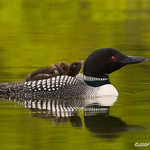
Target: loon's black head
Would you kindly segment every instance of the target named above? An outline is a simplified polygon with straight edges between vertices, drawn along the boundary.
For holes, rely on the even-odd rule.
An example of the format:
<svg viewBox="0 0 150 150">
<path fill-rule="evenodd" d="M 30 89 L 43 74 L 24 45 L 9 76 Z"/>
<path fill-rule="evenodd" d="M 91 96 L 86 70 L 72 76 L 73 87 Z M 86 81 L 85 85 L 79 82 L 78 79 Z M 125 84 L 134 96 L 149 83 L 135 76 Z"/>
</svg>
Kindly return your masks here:
<svg viewBox="0 0 150 150">
<path fill-rule="evenodd" d="M 114 71 L 119 69 L 124 66 L 128 64 L 134 64 L 139 63 L 145 61 L 150 61 L 150 59 L 148 58 L 133 56 L 127 56 L 121 53 L 115 49 L 111 48 L 105 48 L 103 49 L 99 49 L 95 51 L 89 56 L 88 57 L 85 62 L 83 70 L 84 71 L 84 75 L 88 76 L 97 77 L 104 77 L 108 74 L 112 73 Z"/>
</svg>

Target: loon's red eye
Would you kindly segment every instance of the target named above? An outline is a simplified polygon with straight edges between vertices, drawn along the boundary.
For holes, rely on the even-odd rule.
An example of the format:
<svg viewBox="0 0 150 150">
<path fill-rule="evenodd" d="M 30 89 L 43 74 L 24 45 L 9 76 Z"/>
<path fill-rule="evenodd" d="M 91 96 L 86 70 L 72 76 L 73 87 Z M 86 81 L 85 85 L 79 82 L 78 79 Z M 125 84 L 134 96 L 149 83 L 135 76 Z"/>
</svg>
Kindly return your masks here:
<svg viewBox="0 0 150 150">
<path fill-rule="evenodd" d="M 118 59 L 116 58 L 118 57 L 112 56 L 112 60 L 114 60 L 114 61 Z"/>
</svg>

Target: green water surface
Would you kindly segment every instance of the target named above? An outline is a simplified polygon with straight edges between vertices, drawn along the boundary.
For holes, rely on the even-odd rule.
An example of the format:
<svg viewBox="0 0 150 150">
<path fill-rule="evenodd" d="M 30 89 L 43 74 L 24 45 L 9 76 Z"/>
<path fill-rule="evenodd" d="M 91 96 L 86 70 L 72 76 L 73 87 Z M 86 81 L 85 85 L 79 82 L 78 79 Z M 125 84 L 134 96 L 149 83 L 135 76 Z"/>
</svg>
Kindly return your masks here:
<svg viewBox="0 0 150 150">
<path fill-rule="evenodd" d="M 115 48 L 128 55 L 133 55 L 150 57 L 150 0 L 86 0 L 36 0 L 0 0 L 0 82 L 15 81 L 24 80 L 28 73 L 42 67 L 48 66 L 54 63 L 59 63 L 63 61 L 70 63 L 74 61 L 83 60 L 93 51 L 99 48 L 110 47 Z M 119 93 L 118 101 L 110 108 L 110 118 L 105 123 L 101 120 L 90 118 L 93 124 L 87 125 L 86 118 L 82 111 L 77 115 L 81 125 L 75 127 L 69 118 L 62 120 L 57 120 L 50 118 L 41 118 L 33 115 L 29 110 L 24 108 L 13 102 L 5 101 L 0 101 L 0 149 L 3 150 L 111 150 L 150 149 L 150 146 L 146 147 L 135 147 L 134 144 L 143 142 L 150 143 L 150 63 L 142 63 L 140 64 L 127 66 L 115 72 L 110 76 L 112 84 L 118 89 Z M 113 124 L 112 119 L 118 121 L 120 125 L 125 124 L 130 126 L 127 131 L 122 131 L 118 129 L 119 125 Z M 102 124 L 105 124 L 104 130 L 99 130 Z"/>
</svg>

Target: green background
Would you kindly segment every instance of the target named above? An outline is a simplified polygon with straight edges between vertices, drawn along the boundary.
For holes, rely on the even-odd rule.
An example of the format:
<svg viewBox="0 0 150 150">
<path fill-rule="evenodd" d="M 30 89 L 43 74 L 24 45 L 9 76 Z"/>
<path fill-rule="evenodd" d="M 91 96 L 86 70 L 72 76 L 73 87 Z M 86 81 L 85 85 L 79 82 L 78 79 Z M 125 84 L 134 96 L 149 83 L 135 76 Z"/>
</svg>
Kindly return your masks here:
<svg viewBox="0 0 150 150">
<path fill-rule="evenodd" d="M 38 68 L 51 65 L 53 63 L 59 63 L 63 61 L 70 63 L 74 61 L 83 60 L 93 51 L 99 48 L 110 47 L 115 48 L 128 55 L 133 55 L 150 57 L 150 4 L 149 0 L 77 0 L 18 0 L 0 0 L 0 82 L 15 81 L 24 80 L 28 73 Z M 129 65 L 114 73 L 110 77 L 112 82 L 119 91 L 119 99 L 111 109 L 110 115 L 119 118 L 127 124 L 138 126 L 126 132 L 117 132 L 117 137 L 107 138 L 99 137 L 88 129 L 84 123 L 84 118 L 83 113 L 79 113 L 82 123 L 82 127 L 73 127 L 69 120 L 57 124 L 51 119 L 42 119 L 37 117 L 33 117 L 31 112 L 15 103 L 6 101 L 0 101 L 0 149 L 5 150 L 77 150 L 107 150 L 111 149 L 118 150 L 144 149 L 144 147 L 134 147 L 134 143 L 139 142 L 150 142 L 150 80 L 149 76 L 150 72 L 150 63 L 143 63 L 136 65 Z M 150 146 L 146 148 L 145 149 L 150 149 Z"/>
</svg>

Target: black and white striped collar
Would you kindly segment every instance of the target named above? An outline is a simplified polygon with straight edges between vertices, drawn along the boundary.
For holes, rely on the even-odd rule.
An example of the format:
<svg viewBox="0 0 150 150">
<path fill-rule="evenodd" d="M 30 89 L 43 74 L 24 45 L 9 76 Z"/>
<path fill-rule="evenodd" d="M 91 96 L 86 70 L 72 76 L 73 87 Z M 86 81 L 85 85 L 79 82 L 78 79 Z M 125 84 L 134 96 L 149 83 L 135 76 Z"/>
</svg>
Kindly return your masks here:
<svg viewBox="0 0 150 150">
<path fill-rule="evenodd" d="M 106 84 L 110 84 L 109 78 L 107 77 L 108 76 L 99 78 L 90 76 L 83 75 L 83 78 L 86 83 L 90 86 L 96 87 L 101 86 Z"/>
<path fill-rule="evenodd" d="M 86 81 L 105 81 L 110 79 L 107 77 L 100 78 L 94 77 L 83 75 L 83 79 Z"/>
</svg>

